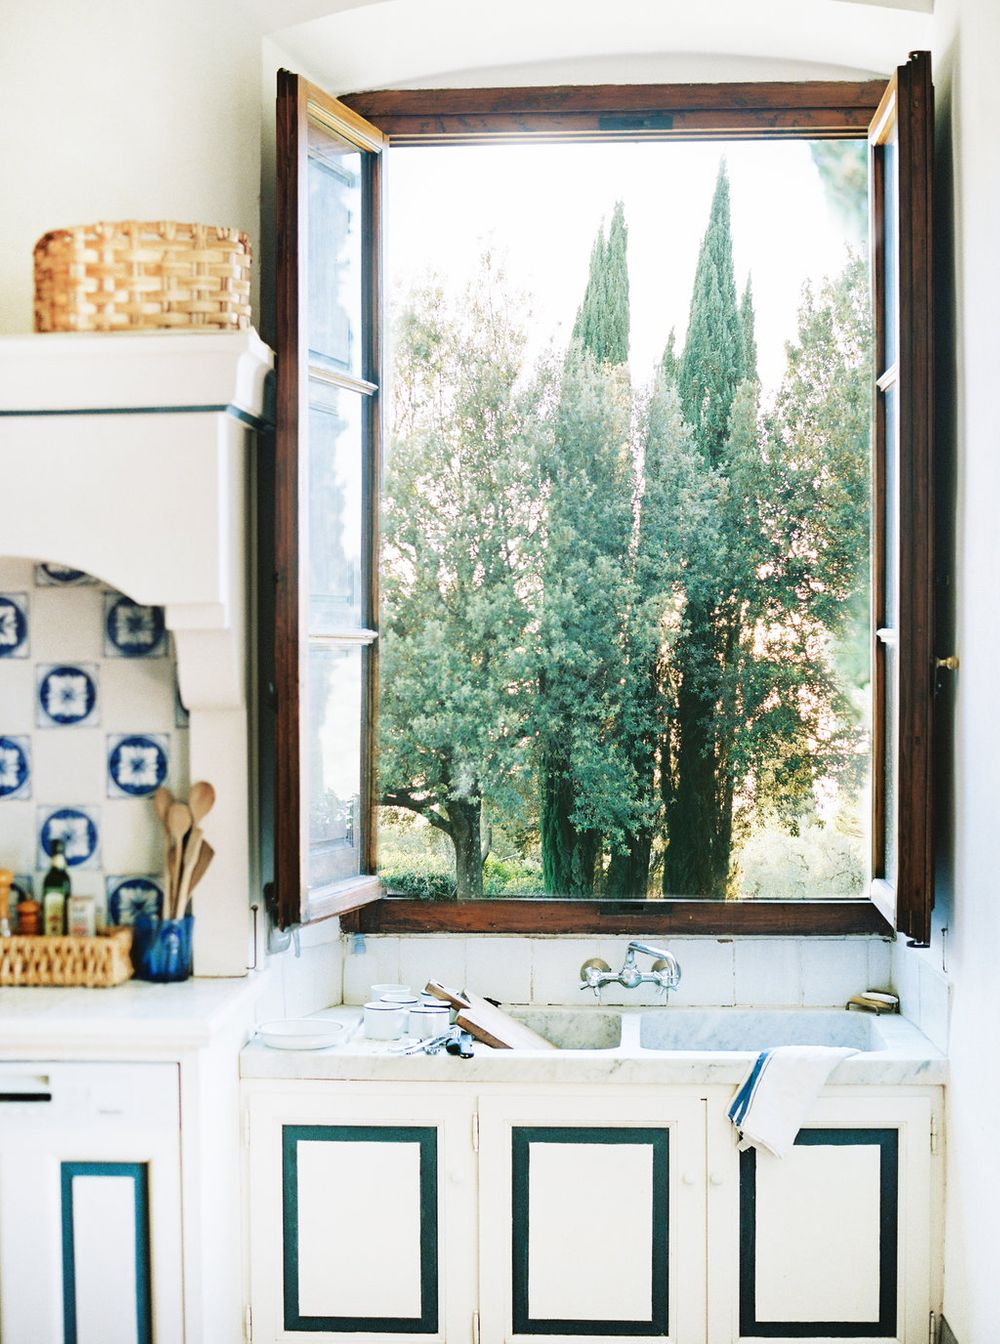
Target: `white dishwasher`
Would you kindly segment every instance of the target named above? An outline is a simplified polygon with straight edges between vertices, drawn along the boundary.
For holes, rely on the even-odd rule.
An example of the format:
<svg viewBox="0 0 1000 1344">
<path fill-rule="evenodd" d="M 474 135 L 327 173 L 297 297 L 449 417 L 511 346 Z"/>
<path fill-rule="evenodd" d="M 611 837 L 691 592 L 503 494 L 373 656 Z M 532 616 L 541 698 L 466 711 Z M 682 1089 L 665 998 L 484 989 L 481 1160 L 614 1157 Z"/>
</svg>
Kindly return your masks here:
<svg viewBox="0 0 1000 1344">
<path fill-rule="evenodd" d="M 29 1062 L 0 1062 L 0 1339 L 3 1344 L 181 1344 L 183 1333 L 179 1095 L 178 1067 L 171 1063 Z"/>
</svg>

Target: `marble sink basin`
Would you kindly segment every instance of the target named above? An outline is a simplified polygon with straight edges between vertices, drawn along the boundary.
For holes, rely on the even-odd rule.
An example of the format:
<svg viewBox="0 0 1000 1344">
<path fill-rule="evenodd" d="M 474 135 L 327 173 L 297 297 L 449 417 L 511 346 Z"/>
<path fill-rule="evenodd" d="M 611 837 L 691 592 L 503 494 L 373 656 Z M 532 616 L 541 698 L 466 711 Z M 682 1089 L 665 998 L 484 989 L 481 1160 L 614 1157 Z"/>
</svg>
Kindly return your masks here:
<svg viewBox="0 0 1000 1344">
<path fill-rule="evenodd" d="M 620 1011 L 589 1007 L 584 1009 L 564 1008 L 545 1008 L 513 1009 L 511 1014 L 562 1050 L 605 1050 L 618 1048 L 622 1041 L 622 1015 Z"/>
<path fill-rule="evenodd" d="M 639 1045 L 644 1050 L 714 1052 L 753 1052 L 784 1045 L 842 1046 L 865 1052 L 885 1050 L 885 1042 L 876 1017 L 842 1010 L 774 1009 L 700 1009 L 668 1008 L 660 1011 L 643 1013 L 640 1018 Z"/>
</svg>

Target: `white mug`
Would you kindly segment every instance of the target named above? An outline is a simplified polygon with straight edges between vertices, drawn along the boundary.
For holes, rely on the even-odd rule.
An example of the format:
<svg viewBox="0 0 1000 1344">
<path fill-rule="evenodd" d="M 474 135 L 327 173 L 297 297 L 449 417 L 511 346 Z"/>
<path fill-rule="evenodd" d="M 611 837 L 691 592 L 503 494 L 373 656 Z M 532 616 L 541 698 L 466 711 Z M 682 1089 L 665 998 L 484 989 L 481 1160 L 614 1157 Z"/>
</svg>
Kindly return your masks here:
<svg viewBox="0 0 1000 1344">
<path fill-rule="evenodd" d="M 363 1009 L 364 1031 L 366 1038 L 374 1040 L 395 1040 L 404 1035 L 407 1029 L 408 1009 L 402 1005 L 380 1000 L 366 1003 Z"/>
</svg>

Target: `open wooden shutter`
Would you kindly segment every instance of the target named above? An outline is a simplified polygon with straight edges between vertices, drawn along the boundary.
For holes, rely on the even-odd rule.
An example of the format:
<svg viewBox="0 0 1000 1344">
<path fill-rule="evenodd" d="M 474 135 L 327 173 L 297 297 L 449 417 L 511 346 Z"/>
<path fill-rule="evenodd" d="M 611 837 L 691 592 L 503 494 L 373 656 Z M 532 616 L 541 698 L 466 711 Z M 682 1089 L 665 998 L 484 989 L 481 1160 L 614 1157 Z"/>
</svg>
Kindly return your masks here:
<svg viewBox="0 0 1000 1344">
<path fill-rule="evenodd" d="M 351 909 L 380 894 L 374 872 L 372 723 L 377 661 L 376 537 L 380 435 L 381 341 L 380 176 L 383 135 L 357 114 L 295 74 L 283 70 L 278 75 L 276 193 L 277 225 L 277 404 L 274 470 L 274 880 L 278 923 L 286 925 Z"/>
<path fill-rule="evenodd" d="M 874 478 L 873 487 L 873 898 L 897 929 L 921 945 L 929 941 L 933 890 L 932 727 L 934 676 L 932 502 L 931 490 L 933 441 L 932 210 L 933 97 L 929 52 L 916 52 L 895 72 L 870 128 L 876 382 L 873 445 Z"/>
</svg>

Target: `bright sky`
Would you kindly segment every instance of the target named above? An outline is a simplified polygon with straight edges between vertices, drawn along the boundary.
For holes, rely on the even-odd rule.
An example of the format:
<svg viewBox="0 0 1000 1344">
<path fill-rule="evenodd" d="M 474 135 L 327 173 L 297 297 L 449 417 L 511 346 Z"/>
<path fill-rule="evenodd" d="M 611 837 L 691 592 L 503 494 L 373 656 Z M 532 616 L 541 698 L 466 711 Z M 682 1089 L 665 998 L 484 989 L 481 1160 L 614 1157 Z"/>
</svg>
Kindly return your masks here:
<svg viewBox="0 0 1000 1344">
<path fill-rule="evenodd" d="M 386 260 L 390 294 L 433 271 L 450 291 L 461 293 L 487 247 L 499 252 L 513 285 L 531 296 L 532 356 L 540 353 L 551 338 L 560 349 L 566 344 L 585 287 L 592 244 L 601 222 L 608 223 L 616 199 L 623 199 L 628 230 L 631 312 L 631 364 L 634 382 L 644 385 L 660 358 L 671 327 L 676 328 L 678 350 L 683 346 L 698 250 L 706 226 L 720 158 L 726 156 L 730 175 L 735 267 L 739 294 L 752 271 L 761 380 L 767 393 L 776 387 L 784 368 L 784 342 L 794 337 L 803 281 L 835 274 L 844 266 L 850 239 L 830 206 L 806 142 L 795 141 L 544 144 L 394 148 L 389 154 Z"/>
</svg>

